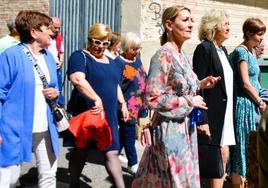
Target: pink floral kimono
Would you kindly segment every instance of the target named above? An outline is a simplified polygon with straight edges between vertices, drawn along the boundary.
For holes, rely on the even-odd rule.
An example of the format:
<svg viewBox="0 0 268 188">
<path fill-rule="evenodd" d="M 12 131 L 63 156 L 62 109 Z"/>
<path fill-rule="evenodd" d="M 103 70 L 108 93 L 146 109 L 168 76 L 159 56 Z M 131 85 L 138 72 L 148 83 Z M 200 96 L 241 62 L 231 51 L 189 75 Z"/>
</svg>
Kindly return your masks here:
<svg viewBox="0 0 268 188">
<path fill-rule="evenodd" d="M 152 123 L 152 134 L 153 146 L 145 148 L 136 177 L 132 184 L 132 188 L 199 188 L 200 184 L 198 158 L 198 153 L 196 127 L 190 127 L 188 116 L 191 112 L 193 108 L 193 99 L 199 87 L 199 82 L 188 60 L 183 52 L 181 54 L 167 44 L 164 44 L 156 53 L 152 58 L 148 77 L 146 85 L 146 99 L 149 106 L 154 112 Z"/>
</svg>

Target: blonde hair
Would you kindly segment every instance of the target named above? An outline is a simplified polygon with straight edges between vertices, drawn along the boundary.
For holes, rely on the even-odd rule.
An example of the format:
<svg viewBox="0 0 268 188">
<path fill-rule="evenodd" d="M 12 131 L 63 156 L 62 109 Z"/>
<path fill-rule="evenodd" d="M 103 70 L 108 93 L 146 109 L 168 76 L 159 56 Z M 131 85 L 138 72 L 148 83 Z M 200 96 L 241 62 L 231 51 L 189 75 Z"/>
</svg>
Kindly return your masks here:
<svg viewBox="0 0 268 188">
<path fill-rule="evenodd" d="M 209 11 L 203 16 L 202 16 L 199 28 L 199 34 L 198 32 L 199 40 L 202 41 L 204 40 L 213 41 L 216 33 L 220 28 L 221 27 L 222 27 L 224 20 L 225 17 L 228 18 L 228 15 L 222 10 L 215 10 L 213 9 Z"/>
<path fill-rule="evenodd" d="M 112 32 L 110 39 L 110 47 L 109 45 L 108 49 L 111 49 L 115 46 L 120 42 L 121 42 L 121 38 L 120 34 L 116 32 Z"/>
<path fill-rule="evenodd" d="M 96 39 L 103 40 L 108 38 L 108 40 L 110 39 L 111 35 L 112 32 L 110 27 L 107 25 L 99 23 L 92 25 L 89 30 L 88 33 L 88 41 L 90 41 L 90 39 Z"/>
<path fill-rule="evenodd" d="M 160 41 L 161 45 L 165 44 L 168 40 L 167 31 L 165 27 L 165 24 L 167 20 L 174 21 L 178 15 L 182 10 L 186 10 L 190 12 L 191 12 L 189 8 L 183 6 L 177 5 L 176 6 L 172 6 L 165 9 L 162 15 L 162 24 L 164 28 L 164 31 L 160 39 Z"/>
<path fill-rule="evenodd" d="M 123 35 L 121 43 L 121 47 L 124 52 L 133 48 L 137 48 L 140 47 L 141 43 L 141 39 L 140 38 L 137 34 L 132 32 L 129 32 L 124 35 Z"/>
</svg>

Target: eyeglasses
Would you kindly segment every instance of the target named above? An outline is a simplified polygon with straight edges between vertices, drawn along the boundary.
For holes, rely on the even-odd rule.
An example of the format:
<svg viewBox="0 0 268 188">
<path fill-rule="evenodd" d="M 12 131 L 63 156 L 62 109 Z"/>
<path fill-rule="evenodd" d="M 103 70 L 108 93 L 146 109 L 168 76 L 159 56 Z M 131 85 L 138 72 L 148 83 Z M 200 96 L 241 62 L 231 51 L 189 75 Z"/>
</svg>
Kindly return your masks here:
<svg viewBox="0 0 268 188">
<path fill-rule="evenodd" d="M 142 49 L 142 47 L 137 47 L 139 48 L 130 48 L 134 51 L 138 51 Z"/>
<path fill-rule="evenodd" d="M 262 47 L 257 47 L 259 46 L 255 47 L 255 50 L 264 51 L 264 48 Z"/>
<path fill-rule="evenodd" d="M 90 39 L 93 43 L 94 45 L 98 47 L 102 47 L 106 48 L 109 47 L 110 43 L 110 41 L 103 41 L 96 39 Z"/>
</svg>

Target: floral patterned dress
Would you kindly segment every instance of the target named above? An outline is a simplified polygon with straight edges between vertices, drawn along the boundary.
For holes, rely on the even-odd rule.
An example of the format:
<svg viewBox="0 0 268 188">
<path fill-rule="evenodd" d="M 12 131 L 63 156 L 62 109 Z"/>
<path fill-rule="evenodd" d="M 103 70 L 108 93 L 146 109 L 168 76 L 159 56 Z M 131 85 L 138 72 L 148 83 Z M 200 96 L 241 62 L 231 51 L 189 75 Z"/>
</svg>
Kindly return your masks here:
<svg viewBox="0 0 268 188">
<path fill-rule="evenodd" d="M 146 99 L 149 106 L 155 112 L 152 119 L 152 135 L 153 145 L 146 148 L 143 154 L 136 177 L 132 184 L 132 188 L 199 188 L 200 184 L 198 158 L 197 142 L 196 127 L 190 128 L 188 116 L 191 112 L 193 108 L 193 98 L 199 86 L 199 82 L 191 66 L 184 53 L 178 53 L 167 43 L 158 50 L 152 58 L 149 73 L 146 84 Z"/>
<path fill-rule="evenodd" d="M 246 163 L 246 158 L 248 141 L 249 137 L 248 136 L 251 131 L 256 131 L 256 123 L 257 123 L 255 110 L 257 107 L 253 100 L 251 98 L 246 92 L 241 82 L 241 78 L 239 76 L 238 70 L 236 70 L 237 100 L 236 106 L 235 127 L 235 134 L 237 143 L 236 146 L 232 146 L 230 149 L 230 155 L 228 165 L 228 172 L 234 172 L 244 177 L 246 176 L 246 170 L 247 168 Z M 247 61 L 249 81 L 253 87 L 258 94 L 260 90 L 260 85 L 258 80 L 258 76 L 260 71 L 255 54 L 249 54 L 247 50 L 243 47 L 237 47 L 233 52 L 231 56 L 231 60 L 235 68 L 236 66 L 243 61 Z M 254 170 L 253 173 L 256 174 Z"/>
<path fill-rule="evenodd" d="M 127 105 L 129 113 L 128 123 L 135 125 L 137 121 L 139 118 L 143 118 L 147 116 L 147 110 L 144 104 L 145 83 L 146 77 L 146 73 L 143 66 L 141 61 L 140 58 L 136 57 L 134 62 L 128 62 L 125 60 L 120 56 L 119 55 L 116 59 L 116 63 L 120 65 L 121 66 L 119 70 L 122 74 L 121 88 L 124 96 L 124 98 L 127 103 Z"/>
</svg>

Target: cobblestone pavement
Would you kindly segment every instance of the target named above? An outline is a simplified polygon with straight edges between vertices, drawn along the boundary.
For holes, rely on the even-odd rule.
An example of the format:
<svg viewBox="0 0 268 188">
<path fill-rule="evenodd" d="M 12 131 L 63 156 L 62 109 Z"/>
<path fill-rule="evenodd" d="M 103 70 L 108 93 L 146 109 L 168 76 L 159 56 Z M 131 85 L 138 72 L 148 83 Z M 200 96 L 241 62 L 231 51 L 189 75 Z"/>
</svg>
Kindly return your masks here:
<svg viewBox="0 0 268 188">
<path fill-rule="evenodd" d="M 80 181 L 81 188 L 109 188 L 113 186 L 106 171 L 104 165 L 104 160 L 103 156 L 100 152 L 96 151 L 89 152 L 89 155 L 85 167 L 84 167 Z M 70 148 L 61 147 L 61 151 L 58 160 L 57 183 L 57 188 L 67 188 L 69 180 L 68 167 L 68 160 L 70 152 Z M 37 170 L 34 165 L 35 160 L 33 155 L 33 164 L 23 164 L 21 172 L 20 184 L 19 182 L 17 188 L 37 188 Z M 126 164 L 122 164 L 123 175 L 125 183 L 127 188 L 130 187 L 134 177 L 132 174 L 128 173 L 126 168 L 127 166 Z M 144 148 L 141 145 L 139 141 L 137 141 L 136 146 L 139 158 L 140 159 Z"/>
<path fill-rule="evenodd" d="M 104 160 L 103 156 L 100 152 L 96 151 L 89 152 L 89 155 L 85 167 L 84 167 L 80 181 L 81 188 L 109 188 L 113 186 L 106 171 L 104 165 Z M 57 188 L 67 188 L 69 180 L 68 167 L 68 160 L 70 152 L 70 148 L 61 147 L 61 151 L 58 160 L 57 183 Z M 34 165 L 35 161 L 33 155 L 33 164 L 23 164 L 21 172 L 20 184 L 19 182 L 17 188 L 37 188 L 37 171 Z M 128 173 L 126 164 L 122 164 L 123 174 L 124 180 L 127 188 L 131 187 L 131 182 L 133 181 L 134 177 L 132 174 Z M 137 152 L 140 159 L 144 149 L 138 140 L 136 143 Z M 202 181 L 202 188 L 209 188 L 209 184 L 208 181 Z M 230 188 L 230 185 L 227 183 L 225 183 L 224 188 Z"/>
</svg>

